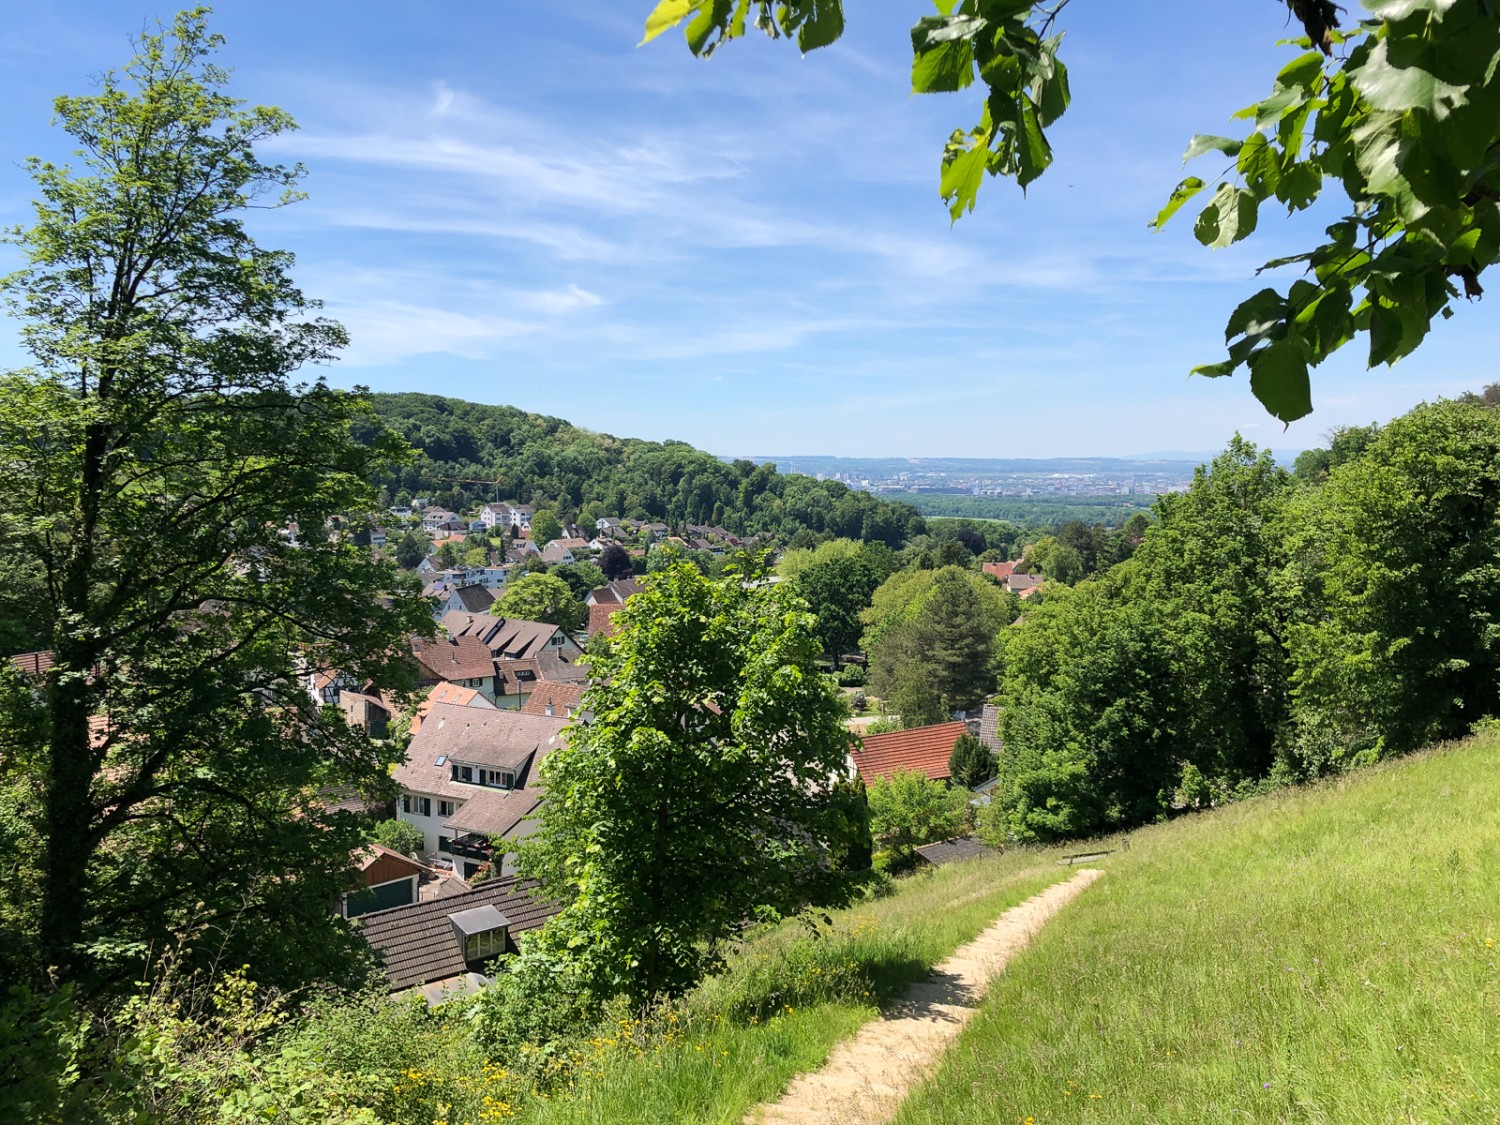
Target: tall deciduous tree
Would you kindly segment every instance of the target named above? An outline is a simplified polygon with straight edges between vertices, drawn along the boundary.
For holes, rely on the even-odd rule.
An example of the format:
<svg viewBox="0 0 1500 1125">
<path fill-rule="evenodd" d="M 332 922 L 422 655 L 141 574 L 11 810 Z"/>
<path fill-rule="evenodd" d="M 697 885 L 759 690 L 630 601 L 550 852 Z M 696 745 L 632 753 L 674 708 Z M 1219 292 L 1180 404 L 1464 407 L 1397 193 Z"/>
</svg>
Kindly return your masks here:
<svg viewBox="0 0 1500 1125">
<path fill-rule="evenodd" d="M 561 536 L 563 528 L 561 522 L 553 512 L 547 509 L 538 509 L 530 521 L 530 536 L 533 542 L 543 546 Z"/>
<path fill-rule="evenodd" d="M 1207 181 L 1195 175 L 1182 179 L 1155 220 L 1158 227 L 1207 188 L 1214 188 L 1193 230 L 1205 246 L 1225 247 L 1254 233 L 1262 205 L 1275 202 L 1294 212 L 1312 207 L 1331 180 L 1348 209 L 1309 250 L 1268 263 L 1268 268 L 1294 266 L 1302 275 L 1283 292 L 1266 287 L 1240 305 L 1227 320 L 1228 359 L 1193 369 L 1217 377 L 1248 366 L 1252 391 L 1273 415 L 1288 422 L 1312 411 L 1309 370 L 1358 335 L 1368 335 L 1368 364 L 1392 363 L 1419 346 L 1436 317 L 1450 315 L 1453 298 L 1481 294 L 1480 276 L 1500 253 L 1500 18 L 1490 0 L 1364 0 L 1373 17 L 1339 30 L 1341 7 L 1330 0 L 1287 0 L 1288 14 L 1303 26 L 1302 52 L 1276 74 L 1268 97 L 1236 115 L 1254 121 L 1248 138 L 1195 136 L 1184 160 L 1209 154 L 1227 168 Z M 941 154 L 940 191 L 955 220 L 973 207 L 985 175 L 1012 177 L 1023 189 L 1046 171 L 1053 159 L 1047 132 L 1072 100 L 1067 69 L 1059 56 L 1065 0 L 942 0 L 912 28 L 911 89 L 917 93 L 958 92 L 978 83 L 983 92 L 978 124 L 952 133 Z M 646 40 L 682 22 L 692 52 L 705 56 L 752 25 L 807 51 L 834 43 L 844 31 L 843 0 L 659 0 L 646 22 Z"/>
<path fill-rule="evenodd" d="M 39 562 L 46 588 L 32 610 L 46 625 L 53 664 L 28 692 L 7 692 L 0 767 L 18 804 L 9 812 L 30 828 L 40 897 L 34 916 L 7 913 L 6 957 L 35 955 L 53 980 L 109 978 L 151 948 L 199 934 L 256 963 L 264 980 L 313 973 L 334 929 L 326 911 L 365 829 L 346 815 L 327 812 L 315 797 L 320 787 L 380 787 L 390 753 L 318 707 L 304 681 L 317 668 L 397 682 L 402 634 L 424 620 L 416 598 L 375 603 L 392 573 L 331 530 L 331 517 L 373 507 L 369 476 L 401 458 L 403 445 L 371 426 L 367 444 L 353 441 L 350 424 L 369 418 L 360 398 L 292 381 L 300 366 L 330 359 L 345 338 L 287 278 L 290 255 L 258 247 L 240 223 L 246 206 L 289 200 L 299 172 L 261 161 L 255 146 L 294 127 L 286 114 L 230 98 L 202 9 L 180 15 L 169 31 L 144 37 L 124 73 L 106 73 L 95 96 L 58 98 L 56 119 L 77 143 L 77 168 L 30 160 L 39 195 L 34 226 L 13 235 L 23 263 L 3 286 L 37 366 L 0 381 L 0 524 Z"/>
<path fill-rule="evenodd" d="M 850 744 L 842 699 L 818 671 L 813 617 L 786 586 L 746 586 L 737 575 L 710 581 L 689 564 L 677 563 L 653 577 L 614 617 L 620 630 L 591 655 L 594 683 L 583 699 L 592 721 L 569 728 L 567 744 L 544 759 L 541 829 L 523 848 L 523 864 L 568 906 L 546 930 L 542 942 L 576 973 L 576 984 L 596 997 L 623 993 L 638 1001 L 685 990 L 718 963 L 723 947 L 747 919 L 766 909 L 790 912 L 828 888 L 833 860 L 851 852 L 848 800 L 835 786 L 846 772 Z"/>
<path fill-rule="evenodd" d="M 578 627 L 584 614 L 583 604 L 566 581 L 552 574 L 527 574 L 510 582 L 492 611 L 496 614 L 528 621 L 545 622 L 570 630 Z"/>
<path fill-rule="evenodd" d="M 1322 487 L 1301 497 L 1291 520 L 1291 560 L 1283 580 L 1296 612 L 1287 638 L 1295 703 L 1294 738 L 1290 740 L 1295 772 L 1308 776 L 1416 748 L 1432 740 L 1461 734 L 1476 720 L 1500 709 L 1500 415 L 1479 405 L 1445 402 L 1420 407 L 1371 435 L 1361 454 L 1333 468 Z"/>
<path fill-rule="evenodd" d="M 868 797 L 872 832 L 880 846 L 894 852 L 902 863 L 910 863 L 915 848 L 923 844 L 951 838 L 962 832 L 969 798 L 965 790 L 953 788 L 941 781 L 930 780 L 921 770 L 896 770 L 891 776 L 878 778 L 869 788 Z"/>
</svg>

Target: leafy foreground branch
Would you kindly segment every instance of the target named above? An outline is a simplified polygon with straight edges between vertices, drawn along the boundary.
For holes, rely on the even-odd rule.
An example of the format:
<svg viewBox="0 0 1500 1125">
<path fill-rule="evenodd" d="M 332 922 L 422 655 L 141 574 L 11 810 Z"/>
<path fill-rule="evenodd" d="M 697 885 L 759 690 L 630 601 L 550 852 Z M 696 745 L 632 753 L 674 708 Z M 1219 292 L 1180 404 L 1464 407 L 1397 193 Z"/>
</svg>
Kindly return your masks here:
<svg viewBox="0 0 1500 1125">
<path fill-rule="evenodd" d="M 1306 274 L 1284 291 L 1265 288 L 1235 309 L 1227 324 L 1228 359 L 1194 368 L 1195 373 L 1220 377 L 1248 367 L 1253 393 L 1273 415 L 1287 423 L 1312 412 L 1309 369 L 1358 336 L 1368 336 L 1368 364 L 1391 364 L 1418 348 L 1437 316 L 1450 317 L 1453 298 L 1481 295 L 1480 277 L 1500 253 L 1500 22 L 1490 0 L 1364 0 L 1372 16 L 1339 30 L 1339 7 L 1324 0 L 1288 0 L 1287 6 L 1306 32 L 1302 54 L 1280 70 L 1268 97 L 1236 115 L 1254 123 L 1246 139 L 1199 135 L 1188 145 L 1186 160 L 1214 152 L 1232 159 L 1227 172 L 1206 180 L 1196 175 L 1182 180 L 1152 224 L 1159 228 L 1208 186 L 1215 190 L 1195 221 L 1194 234 L 1206 247 L 1225 247 L 1254 233 L 1261 206 L 1273 200 L 1293 212 L 1309 209 L 1331 182 L 1343 191 L 1347 209 L 1317 246 L 1262 267 L 1301 266 Z M 1011 177 L 1024 189 L 1053 162 L 1046 130 L 1064 114 L 1071 100 L 1067 70 L 1058 54 L 1064 34 L 1055 27 L 1069 0 L 936 0 L 937 14 L 920 18 L 912 29 L 912 92 L 957 93 L 978 82 L 985 90 L 978 125 L 953 131 L 942 153 L 940 191 L 955 220 L 972 209 L 985 175 Z M 660 0 L 645 24 L 647 41 L 683 22 L 689 49 L 703 57 L 746 31 L 747 17 L 771 38 L 793 38 L 804 52 L 833 43 L 845 29 L 842 0 Z"/>
</svg>

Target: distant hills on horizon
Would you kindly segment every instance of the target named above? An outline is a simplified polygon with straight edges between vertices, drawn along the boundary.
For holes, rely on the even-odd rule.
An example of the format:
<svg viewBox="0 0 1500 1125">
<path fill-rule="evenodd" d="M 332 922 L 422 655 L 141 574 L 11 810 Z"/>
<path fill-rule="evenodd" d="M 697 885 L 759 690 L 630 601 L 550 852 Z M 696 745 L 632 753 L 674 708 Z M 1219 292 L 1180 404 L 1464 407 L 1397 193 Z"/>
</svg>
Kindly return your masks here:
<svg viewBox="0 0 1500 1125">
<path fill-rule="evenodd" d="M 780 471 L 813 475 L 839 473 L 867 476 L 889 477 L 900 473 L 949 474 L 964 476 L 1021 473 L 1113 473 L 1191 468 L 1209 462 L 1222 450 L 1207 452 L 1165 451 L 1145 453 L 1132 457 L 976 458 L 886 457 L 845 457 L 821 455 L 737 455 L 723 460 L 745 459 L 758 463 L 774 463 Z M 1279 463 L 1289 466 L 1301 450 L 1271 450 Z"/>
</svg>

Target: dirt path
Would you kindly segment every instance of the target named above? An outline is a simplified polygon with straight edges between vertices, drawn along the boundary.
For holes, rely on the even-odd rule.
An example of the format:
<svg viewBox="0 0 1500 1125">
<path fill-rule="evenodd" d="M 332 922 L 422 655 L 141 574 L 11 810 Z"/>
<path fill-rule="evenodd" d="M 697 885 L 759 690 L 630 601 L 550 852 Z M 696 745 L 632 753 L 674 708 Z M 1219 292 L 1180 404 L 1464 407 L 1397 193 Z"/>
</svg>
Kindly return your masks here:
<svg viewBox="0 0 1500 1125">
<path fill-rule="evenodd" d="M 953 955 L 848 1041 L 835 1048 L 824 1067 L 795 1079 L 779 1101 L 754 1108 L 745 1119 L 747 1125 L 792 1125 L 797 1122 L 821 1125 L 881 1125 L 891 1120 L 909 1089 L 933 1072 L 940 1057 L 976 1010 L 990 980 L 999 974 L 1009 960 L 1053 916 L 1103 873 L 1096 869 L 1086 869 L 1009 910 L 971 942 L 957 949 Z"/>
</svg>

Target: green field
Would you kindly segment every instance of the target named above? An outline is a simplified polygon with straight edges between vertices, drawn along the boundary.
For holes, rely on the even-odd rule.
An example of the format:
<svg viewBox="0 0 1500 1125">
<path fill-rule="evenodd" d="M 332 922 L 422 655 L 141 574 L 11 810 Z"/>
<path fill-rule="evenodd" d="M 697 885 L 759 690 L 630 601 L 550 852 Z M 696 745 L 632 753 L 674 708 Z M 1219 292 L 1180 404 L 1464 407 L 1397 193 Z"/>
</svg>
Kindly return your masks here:
<svg viewBox="0 0 1500 1125">
<path fill-rule="evenodd" d="M 754 1104 L 777 1097 L 795 1075 L 822 1065 L 834 1044 L 877 1015 L 877 1004 L 895 996 L 1006 910 L 1069 874 L 1043 852 L 1020 852 L 922 873 L 898 883 L 892 896 L 833 914 L 833 926 L 815 937 L 793 922 L 755 938 L 733 957 L 727 973 L 704 984 L 678 1008 L 646 1023 L 629 1022 L 593 1041 L 570 1090 L 526 1101 L 518 1119 L 528 1122 L 669 1125 L 685 1122 L 738 1122 Z"/>
<path fill-rule="evenodd" d="M 1288 791 L 1135 833 L 1128 849 L 1103 862 L 1108 874 L 1048 927 L 1000 979 L 933 1079 L 909 1098 L 897 1120 L 903 1125 L 944 1123 L 1303 1122 L 1500 1122 L 1500 735 L 1490 734 L 1304 790 Z"/>
</svg>

